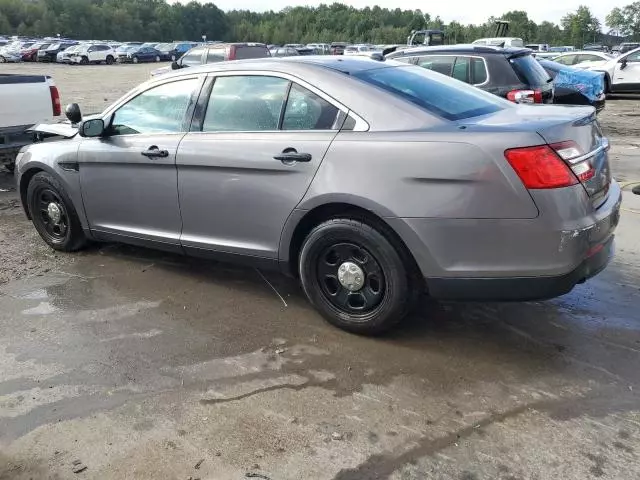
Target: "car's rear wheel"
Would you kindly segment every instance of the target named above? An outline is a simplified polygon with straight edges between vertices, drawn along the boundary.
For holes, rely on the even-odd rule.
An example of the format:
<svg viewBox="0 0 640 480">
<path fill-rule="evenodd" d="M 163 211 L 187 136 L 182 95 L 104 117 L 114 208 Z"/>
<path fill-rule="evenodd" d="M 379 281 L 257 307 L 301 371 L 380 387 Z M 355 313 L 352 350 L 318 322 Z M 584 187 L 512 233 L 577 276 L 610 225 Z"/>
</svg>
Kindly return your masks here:
<svg viewBox="0 0 640 480">
<path fill-rule="evenodd" d="M 389 329 L 403 319 L 413 305 L 411 289 L 420 287 L 412 282 L 410 272 L 411 268 L 403 258 L 403 252 L 381 230 L 354 218 L 337 218 L 326 221 L 314 228 L 304 240 L 299 261 L 299 272 L 303 288 L 309 300 L 329 322 L 345 330 L 360 334 L 377 334 Z"/>
<path fill-rule="evenodd" d="M 74 207 L 60 182 L 46 172 L 39 172 L 30 180 L 27 191 L 27 202 L 32 221 L 36 229 L 45 242 L 55 250 L 70 252 L 82 248 L 86 243 L 86 238 Z"/>
<path fill-rule="evenodd" d="M 160 56 L 156 56 L 155 59 L 156 62 L 160 62 L 161 61 L 161 57 Z"/>
<path fill-rule="evenodd" d="M 0 63 L 6 63 L 6 61 L 5 57 L 1 56 L 0 57 Z"/>
<path fill-rule="evenodd" d="M 108 65 L 112 65 L 114 62 L 114 57 L 110 55 L 109 54 L 106 58 L 106 64 Z"/>
<path fill-rule="evenodd" d="M 81 65 L 85 65 L 89 64 L 89 60 L 88 57 L 84 56 L 82 57 L 81 58 L 80 63 Z"/>
<path fill-rule="evenodd" d="M 132 62 L 135 64 L 139 63 L 139 61 L 138 57 L 135 56 L 132 58 Z"/>
</svg>

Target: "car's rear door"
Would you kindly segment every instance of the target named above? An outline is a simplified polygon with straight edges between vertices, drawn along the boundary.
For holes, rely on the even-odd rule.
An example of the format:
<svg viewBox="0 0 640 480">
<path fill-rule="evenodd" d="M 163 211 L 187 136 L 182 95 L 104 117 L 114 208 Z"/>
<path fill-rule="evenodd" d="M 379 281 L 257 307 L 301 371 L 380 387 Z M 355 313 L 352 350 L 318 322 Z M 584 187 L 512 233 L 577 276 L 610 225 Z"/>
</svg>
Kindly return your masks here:
<svg viewBox="0 0 640 480">
<path fill-rule="evenodd" d="M 84 138 L 79 146 L 78 165 L 84 206 L 92 232 L 98 239 L 109 240 L 120 239 L 137 240 L 145 244 L 152 242 L 158 247 L 179 250 L 179 237 L 181 230 L 181 221 L 178 197 L 175 161 L 178 145 L 186 133 L 195 101 L 203 79 L 194 77 L 175 79 L 151 88 L 128 100 L 106 116 L 104 121 L 110 121 L 110 130 L 103 138 Z"/>
<path fill-rule="evenodd" d="M 340 120 L 339 108 L 326 95 L 301 81 L 294 83 L 284 74 L 250 74 L 246 73 L 227 73 L 216 78 L 209 94 L 202 96 L 196 109 L 196 123 L 181 142 L 177 156 L 178 186 L 183 224 L 181 240 L 184 249 L 196 251 L 211 251 L 276 259 L 280 237 L 284 223 L 306 192 L 324 156 L 337 133 Z"/>
</svg>

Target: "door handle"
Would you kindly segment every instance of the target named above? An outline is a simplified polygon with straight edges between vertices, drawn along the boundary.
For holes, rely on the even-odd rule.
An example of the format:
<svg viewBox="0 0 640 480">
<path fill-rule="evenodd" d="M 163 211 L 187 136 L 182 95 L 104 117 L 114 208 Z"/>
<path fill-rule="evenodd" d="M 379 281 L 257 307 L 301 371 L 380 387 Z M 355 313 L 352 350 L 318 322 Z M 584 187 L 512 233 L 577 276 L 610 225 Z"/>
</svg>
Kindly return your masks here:
<svg viewBox="0 0 640 480">
<path fill-rule="evenodd" d="M 141 152 L 141 156 L 142 155 L 149 158 L 165 158 L 169 156 L 169 152 L 166 150 L 161 150 L 156 146 L 155 145 L 150 147 L 145 151 Z"/>
<path fill-rule="evenodd" d="M 312 155 L 307 153 L 299 153 L 295 151 L 291 151 L 287 152 L 283 152 L 282 154 L 276 155 L 273 158 L 282 162 L 288 163 L 297 162 L 310 162 L 312 159 Z"/>
</svg>

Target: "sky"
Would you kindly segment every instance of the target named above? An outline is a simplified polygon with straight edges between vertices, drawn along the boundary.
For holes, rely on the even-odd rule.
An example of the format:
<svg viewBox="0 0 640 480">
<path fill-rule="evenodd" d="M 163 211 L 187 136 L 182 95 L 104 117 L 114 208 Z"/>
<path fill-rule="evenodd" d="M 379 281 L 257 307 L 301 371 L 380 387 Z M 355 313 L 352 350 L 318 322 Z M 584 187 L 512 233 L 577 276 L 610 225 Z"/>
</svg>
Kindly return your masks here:
<svg viewBox="0 0 640 480">
<path fill-rule="evenodd" d="M 579 5 L 585 5 L 589 7 L 594 15 L 598 17 L 603 24 L 606 16 L 612 8 L 630 4 L 634 0 L 540 0 L 525 3 L 526 7 L 516 4 L 511 0 L 493 0 L 489 1 L 467 0 L 449 0 L 433 2 L 426 2 L 422 0 L 338 0 L 342 3 L 348 4 L 358 8 L 377 5 L 384 8 L 420 9 L 424 12 L 430 13 L 432 17 L 438 15 L 447 23 L 454 20 L 464 24 L 473 23 L 483 23 L 490 16 L 498 16 L 510 10 L 522 9 L 527 11 L 531 19 L 538 23 L 545 20 L 559 23 L 561 18 L 567 13 L 576 10 Z M 255 11 L 278 10 L 288 6 L 316 6 L 321 3 L 333 3 L 333 0 L 318 1 L 310 0 L 214 0 L 215 4 L 223 10 L 242 9 L 247 9 Z"/>
</svg>

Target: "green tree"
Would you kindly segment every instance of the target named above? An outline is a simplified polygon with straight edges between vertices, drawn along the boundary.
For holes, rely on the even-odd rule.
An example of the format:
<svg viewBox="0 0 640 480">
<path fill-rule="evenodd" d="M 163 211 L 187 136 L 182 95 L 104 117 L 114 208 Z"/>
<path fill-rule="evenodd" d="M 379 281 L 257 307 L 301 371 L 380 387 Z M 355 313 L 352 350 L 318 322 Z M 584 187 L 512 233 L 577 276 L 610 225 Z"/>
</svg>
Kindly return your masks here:
<svg viewBox="0 0 640 480">
<path fill-rule="evenodd" d="M 567 14 L 562 18 L 561 23 L 565 33 L 565 40 L 570 44 L 581 48 L 584 44 L 595 41 L 601 29 L 600 21 L 593 15 L 588 7 L 580 5 L 575 12 Z"/>
<path fill-rule="evenodd" d="M 640 38 L 640 1 L 637 1 L 622 8 L 615 8 L 606 16 L 606 24 L 611 27 L 617 30 L 624 36 L 632 36 L 634 40 Z"/>
</svg>

